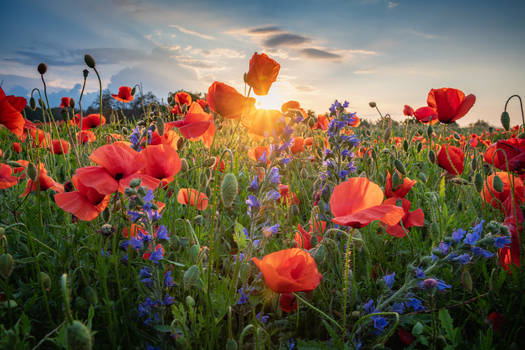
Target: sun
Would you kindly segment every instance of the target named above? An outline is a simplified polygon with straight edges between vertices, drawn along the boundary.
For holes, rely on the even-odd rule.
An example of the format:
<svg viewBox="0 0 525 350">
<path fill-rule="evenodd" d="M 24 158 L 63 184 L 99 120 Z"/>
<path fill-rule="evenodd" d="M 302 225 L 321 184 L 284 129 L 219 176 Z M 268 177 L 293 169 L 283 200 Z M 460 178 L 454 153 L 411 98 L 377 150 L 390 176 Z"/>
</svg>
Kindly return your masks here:
<svg viewBox="0 0 525 350">
<path fill-rule="evenodd" d="M 280 95 L 274 91 L 264 96 L 256 96 L 256 107 L 260 109 L 266 109 L 270 110 L 271 109 L 280 110 L 283 103 L 285 102 L 281 95 Z"/>
</svg>

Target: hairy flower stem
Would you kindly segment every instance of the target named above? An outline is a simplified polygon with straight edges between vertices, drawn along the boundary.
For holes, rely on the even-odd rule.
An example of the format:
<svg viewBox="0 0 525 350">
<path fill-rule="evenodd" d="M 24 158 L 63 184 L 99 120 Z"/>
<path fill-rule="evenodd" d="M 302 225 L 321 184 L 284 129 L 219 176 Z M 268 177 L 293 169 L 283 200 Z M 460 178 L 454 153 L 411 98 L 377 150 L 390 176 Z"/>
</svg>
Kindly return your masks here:
<svg viewBox="0 0 525 350">
<path fill-rule="evenodd" d="M 351 245 L 354 229 L 352 229 L 348 236 L 346 247 L 344 266 L 344 276 L 343 299 L 343 329 L 347 330 L 346 329 L 347 317 L 347 305 L 348 293 L 349 275 L 351 255 Z M 354 272 L 351 277 L 354 278 Z M 345 335 L 342 336 L 345 337 Z M 356 264 L 351 264 L 354 265 Z"/>
</svg>

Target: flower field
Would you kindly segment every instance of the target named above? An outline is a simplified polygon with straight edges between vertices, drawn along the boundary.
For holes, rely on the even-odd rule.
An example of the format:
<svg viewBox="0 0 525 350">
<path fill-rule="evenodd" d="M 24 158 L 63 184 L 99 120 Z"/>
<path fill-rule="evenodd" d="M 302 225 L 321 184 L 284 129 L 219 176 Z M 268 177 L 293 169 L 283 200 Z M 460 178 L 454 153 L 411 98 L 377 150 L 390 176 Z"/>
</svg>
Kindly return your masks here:
<svg viewBox="0 0 525 350">
<path fill-rule="evenodd" d="M 523 231 L 525 192 L 525 125 L 511 126 L 509 114 L 504 110 L 498 128 L 481 122 L 461 129 L 456 122 L 473 108 L 477 97 L 457 89 L 435 87 L 421 94 L 421 106 L 398 105 L 407 119 L 399 123 L 381 111 L 380 101 L 369 103 L 380 119 L 374 123 L 359 118 L 348 101 L 336 101 L 318 114 L 303 109 L 298 101 L 285 102 L 279 110 L 256 108 L 255 97 L 269 95 L 281 69 L 278 62 L 264 53 L 253 54 L 243 78 L 245 89 L 241 92 L 222 82 L 214 82 L 204 95 L 181 91 L 167 95 L 165 102 L 148 103 L 140 86 L 123 86 L 109 96 L 122 108 L 105 113 L 102 89 L 97 113 L 86 113 L 81 96 L 64 96 L 59 109 L 48 104 L 45 63 L 35 69 L 43 84 L 32 91 L 30 99 L 0 93 L 0 349 L 380 349 L 524 349 L 525 341 L 520 335 L 525 326 L 525 273 L 519 264 L 525 248 Z M 83 84 L 104 74 L 91 55 L 86 55 Z M 122 112 L 131 101 L 139 101 L 140 111 L 131 117 Z M 517 94 L 501 104 L 522 103 Z M 39 120 L 29 120 L 29 114 L 42 116 Z"/>
</svg>

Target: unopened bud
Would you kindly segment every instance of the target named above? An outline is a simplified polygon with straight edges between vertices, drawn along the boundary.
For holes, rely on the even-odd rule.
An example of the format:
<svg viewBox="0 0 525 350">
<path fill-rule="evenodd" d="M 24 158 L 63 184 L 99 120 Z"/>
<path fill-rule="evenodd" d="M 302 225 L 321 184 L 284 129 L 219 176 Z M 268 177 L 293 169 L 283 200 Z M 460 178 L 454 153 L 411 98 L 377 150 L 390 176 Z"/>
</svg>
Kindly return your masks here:
<svg viewBox="0 0 525 350">
<path fill-rule="evenodd" d="M 509 131 L 510 127 L 510 117 L 508 112 L 504 111 L 501 116 L 501 123 L 505 130 L 508 131 Z"/>
<path fill-rule="evenodd" d="M 35 181 L 38 175 L 37 172 L 35 165 L 33 163 L 29 163 L 27 169 L 27 174 L 31 180 Z"/>
<path fill-rule="evenodd" d="M 504 186 L 503 182 L 499 176 L 497 174 L 493 179 L 493 187 L 496 192 L 503 192 L 504 188 Z"/>
<path fill-rule="evenodd" d="M 130 185 L 131 188 L 135 188 L 139 186 L 141 183 L 142 179 L 140 178 L 133 178 L 135 179 L 131 180 Z"/>
<path fill-rule="evenodd" d="M 369 101 L 369 105 L 371 108 L 375 108 L 377 106 L 376 102 L 371 101 L 370 103 Z"/>
<path fill-rule="evenodd" d="M 238 183 L 236 178 L 233 173 L 229 173 L 224 176 L 222 181 L 220 193 L 222 202 L 226 208 L 231 207 L 238 193 Z"/>
<path fill-rule="evenodd" d="M 37 68 L 37 71 L 40 73 L 38 74 L 44 75 L 47 71 L 47 65 L 44 63 L 40 63 Z"/>
<path fill-rule="evenodd" d="M 83 70 L 83 76 L 85 80 L 88 76 L 89 74 L 89 71 L 86 69 Z"/>
<path fill-rule="evenodd" d="M 30 99 L 30 107 L 32 111 L 35 111 L 36 109 L 36 102 L 34 98 L 32 96 Z"/>
<path fill-rule="evenodd" d="M 483 181 L 483 177 L 481 173 L 476 173 L 475 178 L 474 176 L 474 181 L 475 187 L 478 192 L 480 192 L 482 191 L 484 186 Z"/>
<path fill-rule="evenodd" d="M 94 59 L 91 55 L 87 54 L 84 57 L 85 62 L 88 67 L 94 69 L 96 64 Z"/>
<path fill-rule="evenodd" d="M 0 256 L 0 276 L 1 274 L 4 279 L 10 278 L 9 277 L 14 269 L 14 265 L 15 263 L 13 257 L 9 254 L 5 253 L 1 255 Z"/>
<path fill-rule="evenodd" d="M 181 166 L 180 170 L 182 174 L 183 173 L 187 172 L 189 168 L 187 160 L 184 158 L 182 158 L 181 161 Z"/>
<path fill-rule="evenodd" d="M 91 332 L 81 321 L 75 320 L 72 324 L 67 327 L 66 337 L 67 339 L 67 348 L 73 350 L 91 350 L 93 345 Z"/>
</svg>

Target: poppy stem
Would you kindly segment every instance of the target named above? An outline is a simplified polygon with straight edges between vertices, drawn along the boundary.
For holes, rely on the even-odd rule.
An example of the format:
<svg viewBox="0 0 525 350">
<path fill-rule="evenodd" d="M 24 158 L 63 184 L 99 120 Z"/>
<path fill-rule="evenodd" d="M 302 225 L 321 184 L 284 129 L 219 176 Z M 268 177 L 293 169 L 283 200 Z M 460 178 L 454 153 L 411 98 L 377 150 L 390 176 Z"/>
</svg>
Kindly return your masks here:
<svg viewBox="0 0 525 350">
<path fill-rule="evenodd" d="M 506 113 L 508 104 L 509 103 L 511 99 L 515 97 L 518 98 L 520 104 L 522 119 L 522 126 L 525 132 L 525 118 L 523 106 L 522 100 L 520 96 L 516 94 L 511 96 L 506 101 L 504 110 Z"/>
<path fill-rule="evenodd" d="M 102 126 L 102 114 L 103 104 L 102 102 L 103 98 L 102 93 L 103 95 L 101 79 L 96 67 L 92 67 L 95 72 L 97 76 L 99 83 L 99 90 L 100 92 L 99 97 L 99 101 L 100 105 L 99 108 L 100 112 L 99 117 L 99 126 Z"/>
<path fill-rule="evenodd" d="M 306 305 L 323 316 L 330 321 L 335 325 L 344 333 L 345 333 L 345 328 L 344 328 L 336 321 L 331 317 L 321 310 L 316 307 L 310 303 L 305 299 L 301 297 L 298 293 L 294 292 L 292 294 L 299 300 Z"/>
<path fill-rule="evenodd" d="M 347 304 L 348 294 L 349 274 L 351 254 L 351 244 L 354 231 L 354 227 L 348 235 L 346 246 L 346 251 L 344 257 L 345 260 L 343 265 L 344 267 L 344 276 L 343 297 L 343 329 L 347 330 L 346 329 L 347 315 Z M 352 278 L 354 278 L 354 273 L 352 273 Z M 342 337 L 345 338 L 346 334 Z M 353 283 L 352 286 L 353 289 Z M 354 265 L 356 264 L 351 264 Z"/>
</svg>

